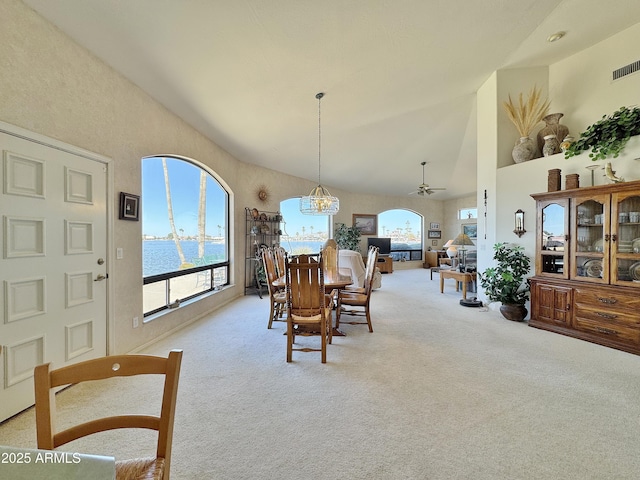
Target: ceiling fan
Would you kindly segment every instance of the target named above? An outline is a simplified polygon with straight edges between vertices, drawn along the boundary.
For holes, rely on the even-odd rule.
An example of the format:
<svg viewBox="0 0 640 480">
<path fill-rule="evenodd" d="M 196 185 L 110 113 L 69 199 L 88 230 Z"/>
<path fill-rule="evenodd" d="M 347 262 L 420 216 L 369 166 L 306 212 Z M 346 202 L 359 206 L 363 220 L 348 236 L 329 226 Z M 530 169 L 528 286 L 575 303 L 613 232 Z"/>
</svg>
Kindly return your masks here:
<svg viewBox="0 0 640 480">
<path fill-rule="evenodd" d="M 441 190 L 446 190 L 446 188 L 441 188 L 431 187 L 425 183 L 424 176 L 424 168 L 427 162 L 423 161 L 421 163 L 423 171 L 422 174 L 422 184 L 419 185 L 417 190 L 409 193 L 409 195 L 416 194 L 420 196 L 424 196 L 425 194 L 430 195 L 436 191 Z"/>
</svg>

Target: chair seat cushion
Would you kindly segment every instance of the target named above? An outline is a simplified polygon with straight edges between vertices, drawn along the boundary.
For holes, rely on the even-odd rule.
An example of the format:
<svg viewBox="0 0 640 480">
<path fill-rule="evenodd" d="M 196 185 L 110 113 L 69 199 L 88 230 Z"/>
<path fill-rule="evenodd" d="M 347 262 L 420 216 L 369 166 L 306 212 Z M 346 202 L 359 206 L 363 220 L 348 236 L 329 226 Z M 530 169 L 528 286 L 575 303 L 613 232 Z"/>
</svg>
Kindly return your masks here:
<svg viewBox="0 0 640 480">
<path fill-rule="evenodd" d="M 163 477 L 165 460 L 162 458 L 142 458 L 138 459 L 116 461 L 116 480 L 161 480 Z"/>
<path fill-rule="evenodd" d="M 367 301 L 368 295 L 352 292 L 343 292 L 340 296 L 340 302 L 344 304 L 355 305 L 365 305 Z"/>
<path fill-rule="evenodd" d="M 293 314 L 292 313 L 291 318 L 294 323 L 317 323 L 321 321 L 321 315 L 319 314 L 311 316 L 304 316 Z M 325 318 L 330 318 L 332 309 L 333 308 L 329 307 L 325 309 Z"/>
<path fill-rule="evenodd" d="M 365 292 L 365 288 L 363 287 L 358 287 L 346 286 L 344 292 L 347 293 L 359 293 L 364 294 Z"/>
</svg>

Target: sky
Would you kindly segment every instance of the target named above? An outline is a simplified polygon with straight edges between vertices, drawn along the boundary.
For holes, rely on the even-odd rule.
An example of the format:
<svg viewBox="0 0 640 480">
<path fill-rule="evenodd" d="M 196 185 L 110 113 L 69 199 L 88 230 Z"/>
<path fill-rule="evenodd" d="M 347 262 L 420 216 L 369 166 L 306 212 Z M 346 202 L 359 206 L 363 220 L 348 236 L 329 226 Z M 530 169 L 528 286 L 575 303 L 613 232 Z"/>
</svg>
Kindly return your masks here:
<svg viewBox="0 0 640 480">
<path fill-rule="evenodd" d="M 285 221 L 285 226 L 282 231 L 290 236 L 302 235 L 302 228 L 304 227 L 307 234 L 311 231 L 310 227 L 313 226 L 313 232 L 327 232 L 328 228 L 328 224 L 327 217 L 322 216 L 304 215 L 299 212 L 299 199 L 295 198 L 281 202 L 281 212 Z M 407 226 L 407 220 L 413 233 L 421 232 L 421 217 L 418 215 L 406 210 L 390 210 L 379 215 L 378 221 L 379 235 L 383 236 L 382 227 L 385 227 L 385 232 L 396 228 L 400 228 L 404 231 Z"/>
<path fill-rule="evenodd" d="M 175 227 L 179 235 L 190 236 L 197 236 L 200 168 L 185 161 L 168 158 L 167 165 L 169 176 Z M 168 235 L 171 231 L 168 214 L 164 177 L 161 158 L 153 158 L 142 159 L 142 194 L 141 198 L 143 229 L 143 234 L 164 237 Z M 225 192 L 212 177 L 208 175 L 207 187 L 206 234 L 212 236 L 224 235 L 226 228 L 225 218 L 226 206 Z"/>
<path fill-rule="evenodd" d="M 167 158 L 175 225 L 179 235 L 190 236 L 197 236 L 197 223 L 199 192 L 199 181 L 200 169 L 186 161 Z M 142 196 L 141 201 L 143 225 L 143 234 L 165 238 L 171 231 L 169 222 L 164 178 L 161 159 L 155 157 L 142 160 Z M 301 214 L 299 210 L 299 198 L 294 198 L 280 202 L 280 208 L 284 219 L 283 234 L 293 236 L 314 233 L 327 232 L 329 227 L 327 217 Z M 224 235 L 226 230 L 225 217 L 226 208 L 224 191 L 210 175 L 207 181 L 207 191 L 206 234 L 212 236 Z M 389 210 L 378 215 L 378 236 L 388 236 L 388 232 L 399 228 L 404 232 L 408 226 L 413 233 L 421 232 L 422 217 L 407 210 Z"/>
</svg>

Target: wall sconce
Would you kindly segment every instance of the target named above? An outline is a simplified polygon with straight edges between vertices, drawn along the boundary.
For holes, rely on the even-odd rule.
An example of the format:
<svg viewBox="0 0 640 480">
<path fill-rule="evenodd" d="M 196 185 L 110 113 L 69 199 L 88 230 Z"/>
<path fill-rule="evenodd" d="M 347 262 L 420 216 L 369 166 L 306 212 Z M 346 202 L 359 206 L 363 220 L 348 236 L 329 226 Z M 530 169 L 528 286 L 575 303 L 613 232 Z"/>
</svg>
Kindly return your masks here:
<svg viewBox="0 0 640 480">
<path fill-rule="evenodd" d="M 515 213 L 515 228 L 513 232 L 519 237 L 521 237 L 526 231 L 524 228 L 524 213 L 525 212 L 520 209 L 518 209 Z"/>
</svg>

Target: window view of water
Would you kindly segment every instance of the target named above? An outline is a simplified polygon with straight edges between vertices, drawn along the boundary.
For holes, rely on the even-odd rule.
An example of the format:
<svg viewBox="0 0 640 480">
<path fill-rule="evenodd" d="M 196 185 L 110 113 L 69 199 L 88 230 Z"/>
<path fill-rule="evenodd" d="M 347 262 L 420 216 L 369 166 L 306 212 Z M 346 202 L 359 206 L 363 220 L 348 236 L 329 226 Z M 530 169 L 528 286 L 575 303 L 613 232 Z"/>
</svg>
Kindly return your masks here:
<svg viewBox="0 0 640 480">
<path fill-rule="evenodd" d="M 176 271 L 180 269 L 181 263 L 174 240 L 145 240 L 143 243 L 143 277 Z M 205 254 L 206 264 L 220 262 L 226 260 L 226 245 L 222 243 L 205 242 Z M 194 240 L 181 240 L 180 243 L 182 247 L 186 262 L 190 263 L 194 266 L 200 263 L 198 259 L 198 242 Z"/>
<path fill-rule="evenodd" d="M 144 240 L 143 245 L 143 277 L 176 271 L 180 269 L 181 263 L 174 240 Z M 181 240 L 180 242 L 187 262 L 194 266 L 219 262 L 226 260 L 226 245 L 222 243 L 205 242 L 205 264 L 198 259 L 198 242 L 194 240 Z M 290 254 L 315 253 L 319 252 L 324 242 L 316 241 L 288 241 L 283 237 L 281 244 Z M 408 253 L 393 254 L 393 249 L 421 250 L 421 244 L 392 244 L 392 255 L 396 261 L 403 257 L 408 260 Z"/>
</svg>

